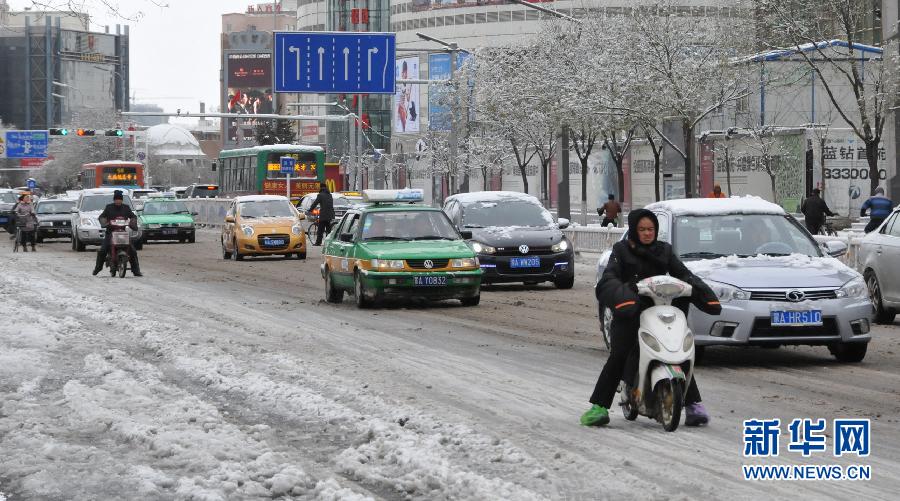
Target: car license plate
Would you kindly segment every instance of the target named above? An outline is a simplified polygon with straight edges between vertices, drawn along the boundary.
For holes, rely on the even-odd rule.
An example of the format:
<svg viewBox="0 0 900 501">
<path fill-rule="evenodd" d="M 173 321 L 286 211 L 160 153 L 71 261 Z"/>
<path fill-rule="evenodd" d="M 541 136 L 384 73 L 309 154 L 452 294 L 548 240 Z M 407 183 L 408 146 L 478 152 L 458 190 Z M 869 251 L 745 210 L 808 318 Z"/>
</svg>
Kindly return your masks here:
<svg viewBox="0 0 900 501">
<path fill-rule="evenodd" d="M 66 235 L 70 234 L 70 230 L 67 228 L 60 228 L 55 230 L 54 230 L 57 234 Z"/>
<path fill-rule="evenodd" d="M 286 245 L 285 240 L 283 239 L 264 239 L 263 241 L 263 245 L 267 247 L 277 247 Z"/>
<path fill-rule="evenodd" d="M 513 257 L 510 261 L 510 268 L 535 268 L 540 267 L 540 257 Z"/>
<path fill-rule="evenodd" d="M 163 235 L 173 235 L 177 234 L 177 230 L 175 229 L 170 229 L 172 228 L 168 229 L 163 229 L 162 232 Z"/>
<path fill-rule="evenodd" d="M 821 310 L 810 310 L 808 311 L 771 311 L 771 326 L 819 326 L 823 325 Z"/>
<path fill-rule="evenodd" d="M 417 286 L 447 286 L 447 276 L 414 276 L 414 284 Z"/>
</svg>

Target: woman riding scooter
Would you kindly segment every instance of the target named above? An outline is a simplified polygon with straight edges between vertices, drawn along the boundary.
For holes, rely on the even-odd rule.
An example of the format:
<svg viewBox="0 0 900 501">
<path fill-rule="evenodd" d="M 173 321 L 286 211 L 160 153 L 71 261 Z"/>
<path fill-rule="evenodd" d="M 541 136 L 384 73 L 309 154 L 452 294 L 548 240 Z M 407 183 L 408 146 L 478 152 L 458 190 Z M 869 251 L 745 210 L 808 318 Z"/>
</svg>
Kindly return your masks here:
<svg viewBox="0 0 900 501">
<path fill-rule="evenodd" d="M 718 315 L 722 310 L 714 293 L 704 282 L 689 271 L 675 254 L 671 245 L 657 240 L 659 224 L 654 212 L 639 208 L 628 215 L 628 238 L 614 245 L 606 268 L 597 286 L 596 293 L 602 304 L 609 305 L 613 311 L 610 354 L 600 375 L 590 399 L 592 407 L 581 416 L 581 423 L 586 426 L 600 426 L 609 423 L 608 412 L 620 380 L 626 375 L 630 379 L 635 371 L 637 362 L 636 351 L 640 312 L 649 305 L 637 295 L 637 282 L 648 277 L 668 274 L 690 284 L 693 290 L 691 302 L 703 312 Z M 685 422 L 686 426 L 697 426 L 708 423 L 709 417 L 704 407 L 694 378 L 692 378 L 685 395 L 686 417 Z"/>
</svg>

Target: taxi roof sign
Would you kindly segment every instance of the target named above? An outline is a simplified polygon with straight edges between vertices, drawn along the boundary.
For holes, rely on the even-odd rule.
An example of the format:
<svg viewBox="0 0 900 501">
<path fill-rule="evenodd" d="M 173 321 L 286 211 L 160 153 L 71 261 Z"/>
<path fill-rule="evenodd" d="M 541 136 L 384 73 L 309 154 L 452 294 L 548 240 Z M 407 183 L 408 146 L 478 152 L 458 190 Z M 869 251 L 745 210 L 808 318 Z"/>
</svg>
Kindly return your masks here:
<svg viewBox="0 0 900 501">
<path fill-rule="evenodd" d="M 401 189 L 399 190 L 363 190 L 363 201 L 370 203 L 407 203 L 420 202 L 424 200 L 424 192 L 420 189 Z"/>
</svg>

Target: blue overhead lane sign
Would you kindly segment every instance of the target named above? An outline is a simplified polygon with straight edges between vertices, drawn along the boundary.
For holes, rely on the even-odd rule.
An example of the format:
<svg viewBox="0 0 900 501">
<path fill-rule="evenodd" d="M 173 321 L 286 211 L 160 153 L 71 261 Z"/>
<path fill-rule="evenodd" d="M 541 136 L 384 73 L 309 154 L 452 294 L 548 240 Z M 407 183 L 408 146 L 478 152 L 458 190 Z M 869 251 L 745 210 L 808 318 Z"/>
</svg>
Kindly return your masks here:
<svg viewBox="0 0 900 501">
<path fill-rule="evenodd" d="M 394 33 L 330 32 L 275 32 L 274 81 L 275 92 L 351 94 L 395 94 L 395 62 L 396 42 Z"/>
</svg>

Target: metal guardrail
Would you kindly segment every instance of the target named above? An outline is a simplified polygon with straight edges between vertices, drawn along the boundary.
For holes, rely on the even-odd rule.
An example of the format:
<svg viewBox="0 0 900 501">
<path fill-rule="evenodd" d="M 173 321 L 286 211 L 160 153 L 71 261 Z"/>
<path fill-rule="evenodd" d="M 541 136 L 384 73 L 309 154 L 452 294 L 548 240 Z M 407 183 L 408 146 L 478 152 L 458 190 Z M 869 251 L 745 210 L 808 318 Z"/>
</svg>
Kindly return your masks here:
<svg viewBox="0 0 900 501">
<path fill-rule="evenodd" d="M 190 211 L 198 213 L 194 217 L 195 223 L 207 227 L 221 227 L 224 223 L 225 214 L 233 201 L 232 199 L 216 198 L 193 198 L 182 200 Z"/>
<path fill-rule="evenodd" d="M 577 226 L 575 227 L 566 228 L 563 232 L 572 244 L 576 252 L 592 252 L 601 253 L 610 249 L 618 241 L 627 230 L 626 228 L 612 227 L 588 226 Z"/>
</svg>

